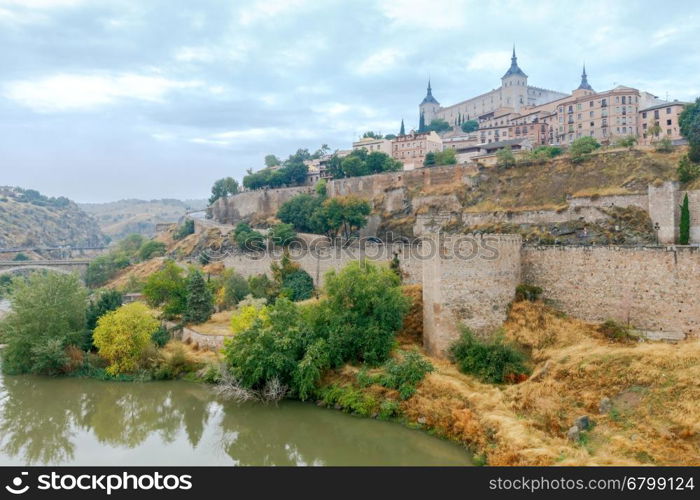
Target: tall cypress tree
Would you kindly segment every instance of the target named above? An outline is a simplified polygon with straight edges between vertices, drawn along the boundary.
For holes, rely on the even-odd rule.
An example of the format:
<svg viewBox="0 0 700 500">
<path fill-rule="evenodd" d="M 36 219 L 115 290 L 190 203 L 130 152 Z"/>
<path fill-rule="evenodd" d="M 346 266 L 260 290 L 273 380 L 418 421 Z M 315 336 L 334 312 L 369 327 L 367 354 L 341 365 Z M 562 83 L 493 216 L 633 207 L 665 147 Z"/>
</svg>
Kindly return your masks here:
<svg viewBox="0 0 700 500">
<path fill-rule="evenodd" d="M 405 130 L 404 121 L 402 118 L 401 123 L 401 128 L 400 126 L 399 136 L 404 136 L 405 134 Z M 421 119 L 424 121 L 422 112 L 421 115 Z"/>
<path fill-rule="evenodd" d="M 212 294 L 205 281 L 201 272 L 196 269 L 192 269 L 187 278 L 187 289 L 186 308 L 183 317 L 184 321 L 188 323 L 202 323 L 208 320 L 211 316 L 213 312 L 213 299 Z"/>
<path fill-rule="evenodd" d="M 683 203 L 681 206 L 679 234 L 679 244 L 684 245 L 688 245 L 690 240 L 690 217 L 689 202 L 687 192 L 686 194 Z"/>
</svg>

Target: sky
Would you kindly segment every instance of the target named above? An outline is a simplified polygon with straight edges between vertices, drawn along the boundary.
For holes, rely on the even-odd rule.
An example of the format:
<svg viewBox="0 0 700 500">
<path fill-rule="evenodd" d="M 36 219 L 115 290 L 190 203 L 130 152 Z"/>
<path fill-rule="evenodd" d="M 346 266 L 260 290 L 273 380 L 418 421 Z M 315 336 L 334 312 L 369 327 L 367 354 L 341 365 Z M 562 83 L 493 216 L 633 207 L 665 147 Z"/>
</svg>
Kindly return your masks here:
<svg viewBox="0 0 700 500">
<path fill-rule="evenodd" d="M 247 169 L 261 169 L 266 153 L 284 158 L 299 148 L 317 149 L 323 143 L 334 149 L 346 149 L 366 130 L 397 134 L 402 117 L 408 129 L 418 126 L 418 107 L 430 76 L 434 96 L 445 106 L 496 88 L 510 64 L 510 53 L 515 43 L 520 67 L 530 76 L 528 84 L 568 92 L 578 86 L 584 60 L 591 85 L 601 91 L 623 84 L 672 99 L 691 100 L 700 95 L 700 2 L 593 1 L 375 0 L 0 0 L 0 185 L 15 185 L 87 203 L 130 198 L 207 198 L 213 181 L 226 175 L 241 179 Z"/>
</svg>

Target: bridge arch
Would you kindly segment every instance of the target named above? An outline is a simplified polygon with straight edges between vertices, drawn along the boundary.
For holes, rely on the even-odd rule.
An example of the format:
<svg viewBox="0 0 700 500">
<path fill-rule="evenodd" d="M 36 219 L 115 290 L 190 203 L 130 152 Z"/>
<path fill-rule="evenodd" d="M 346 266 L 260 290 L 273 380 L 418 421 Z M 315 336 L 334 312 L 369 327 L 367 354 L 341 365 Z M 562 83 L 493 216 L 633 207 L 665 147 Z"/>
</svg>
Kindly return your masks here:
<svg viewBox="0 0 700 500">
<path fill-rule="evenodd" d="M 8 274 L 16 272 L 27 269 L 38 270 L 44 270 L 64 274 L 72 274 L 78 271 L 72 271 L 55 266 L 37 265 L 21 265 L 23 266 L 12 267 L 0 268 L 0 275 L 4 274 Z"/>
</svg>

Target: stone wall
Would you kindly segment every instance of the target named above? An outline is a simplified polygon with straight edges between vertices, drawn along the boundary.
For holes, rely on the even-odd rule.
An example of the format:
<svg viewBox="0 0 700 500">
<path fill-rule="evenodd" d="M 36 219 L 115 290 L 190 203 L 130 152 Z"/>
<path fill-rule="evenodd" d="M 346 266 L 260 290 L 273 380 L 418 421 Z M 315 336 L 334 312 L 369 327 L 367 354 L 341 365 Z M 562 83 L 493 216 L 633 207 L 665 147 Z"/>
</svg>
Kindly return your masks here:
<svg viewBox="0 0 700 500">
<path fill-rule="evenodd" d="M 424 345 L 431 354 L 444 355 L 449 346 L 460 335 L 458 324 L 462 323 L 481 335 L 488 335 L 501 326 L 506 317 L 508 304 L 513 300 L 516 286 L 521 282 L 521 261 L 520 252 L 522 241 L 519 235 L 487 235 L 480 237 L 470 235 L 442 239 L 435 234 L 431 241 L 432 247 L 440 249 L 422 261 L 422 268 L 424 319 Z M 423 253 L 427 256 L 430 251 L 424 243 Z"/>
<path fill-rule="evenodd" d="M 688 336 L 698 337 L 700 330 L 700 249 L 688 247 L 560 247 L 523 247 L 523 281 L 543 288 L 545 297 L 553 300 L 564 312 L 585 320 L 598 322 L 612 319 L 629 324 L 648 333 L 651 338 L 679 339 Z"/>
<path fill-rule="evenodd" d="M 243 192 L 233 196 L 218 199 L 214 204 L 209 207 L 208 211 L 215 222 L 226 224 L 234 224 L 244 219 L 253 217 L 264 218 L 276 215 L 278 209 L 282 204 L 298 194 L 313 192 L 313 187 L 307 186 L 276 189 L 269 189 Z"/>
</svg>

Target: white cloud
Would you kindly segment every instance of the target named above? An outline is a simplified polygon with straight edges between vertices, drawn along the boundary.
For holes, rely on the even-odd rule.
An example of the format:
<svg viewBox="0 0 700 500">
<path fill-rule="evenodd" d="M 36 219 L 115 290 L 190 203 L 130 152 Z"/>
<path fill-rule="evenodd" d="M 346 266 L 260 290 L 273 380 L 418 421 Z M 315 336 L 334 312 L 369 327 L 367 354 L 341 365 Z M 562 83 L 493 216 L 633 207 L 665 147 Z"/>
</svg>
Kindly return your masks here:
<svg viewBox="0 0 700 500">
<path fill-rule="evenodd" d="M 416 27 L 423 29 L 451 29 L 463 27 L 469 16 L 468 8 L 469 0 L 393 0 L 381 3 L 380 8 L 381 12 L 395 24 L 403 26 Z M 474 12 L 475 17 L 479 12 Z"/>
<path fill-rule="evenodd" d="M 337 102 L 328 102 L 330 103 L 325 103 L 314 106 L 310 109 L 316 113 L 335 116 L 346 113 L 352 109 L 349 105 Z"/>
<path fill-rule="evenodd" d="M 40 79 L 14 81 L 4 85 L 3 96 L 38 112 L 56 112 L 74 110 L 88 110 L 110 104 L 121 99 L 134 99 L 155 102 L 162 101 L 168 91 L 202 86 L 201 82 L 172 80 L 158 76 L 147 76 L 129 73 L 109 76 L 89 75 L 61 74 Z"/>
<path fill-rule="evenodd" d="M 301 8 L 308 3 L 307 0 L 259 0 L 251 5 L 245 5 L 241 10 L 239 16 L 239 21 L 241 25 L 246 26 L 253 24 L 259 21 L 267 21 L 274 20 L 277 16 L 282 16 L 290 12 Z"/>
<path fill-rule="evenodd" d="M 392 70 L 405 56 L 405 54 L 397 49 L 393 48 L 387 48 L 378 51 L 370 55 L 358 63 L 354 69 L 355 72 L 361 75 L 365 75 L 383 73 Z"/>
<path fill-rule="evenodd" d="M 467 66 L 467 70 L 478 71 L 497 71 L 507 69 L 512 54 L 508 51 L 487 51 L 483 52 L 479 52 L 469 59 Z"/>
<path fill-rule="evenodd" d="M 0 6 L 46 9 L 51 8 L 74 7 L 87 2 L 87 0 L 0 0 Z"/>
<path fill-rule="evenodd" d="M 216 57 L 214 52 L 211 48 L 203 46 L 197 46 L 195 47 L 182 47 L 175 53 L 175 59 L 182 62 L 212 62 Z"/>
<path fill-rule="evenodd" d="M 287 139 L 296 140 L 303 140 L 316 138 L 320 133 L 316 130 L 297 128 L 288 129 L 277 127 L 256 127 L 240 130 L 234 130 L 218 133 L 205 137 L 196 137 L 189 140 L 189 142 L 208 145 L 227 146 L 257 142 L 265 142 L 273 140 L 283 140 Z"/>
</svg>

